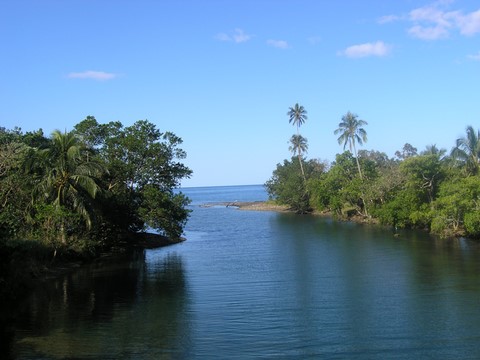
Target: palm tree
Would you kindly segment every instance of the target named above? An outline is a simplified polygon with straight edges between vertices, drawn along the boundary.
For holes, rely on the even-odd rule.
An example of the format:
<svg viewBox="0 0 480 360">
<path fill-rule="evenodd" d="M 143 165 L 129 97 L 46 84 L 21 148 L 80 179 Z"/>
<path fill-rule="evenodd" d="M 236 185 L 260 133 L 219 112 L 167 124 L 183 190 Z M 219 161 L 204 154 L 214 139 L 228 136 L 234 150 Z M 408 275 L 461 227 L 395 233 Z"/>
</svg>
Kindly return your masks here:
<svg viewBox="0 0 480 360">
<path fill-rule="evenodd" d="M 342 117 L 342 121 L 339 123 L 339 127 L 334 133 L 335 135 L 340 134 L 338 139 L 339 144 L 344 144 L 344 150 L 348 142 L 350 150 L 351 152 L 353 150 L 355 156 L 359 174 L 361 181 L 363 178 L 357 154 L 356 143 L 360 145 L 367 141 L 367 132 L 361 127 L 368 124 L 366 121 L 358 119 L 358 115 L 354 114 L 349 111 Z"/>
<path fill-rule="evenodd" d="M 289 123 L 293 123 L 293 125 L 297 127 L 297 134 L 299 134 L 299 127 L 304 124 L 307 119 L 308 119 L 307 114 L 307 112 L 304 107 L 297 103 L 293 106 L 295 107 L 290 107 L 288 112 L 286 113 L 289 117 Z"/>
<path fill-rule="evenodd" d="M 303 125 L 308 118 L 307 116 L 307 112 L 304 107 L 296 103 L 294 107 L 290 107 L 287 113 L 289 117 L 289 123 L 293 123 L 293 124 L 297 129 L 296 141 L 299 146 L 295 147 L 300 164 L 302 175 L 305 181 L 306 181 L 305 175 L 302 162 L 302 147 L 298 141 L 301 139 L 305 139 L 305 145 L 307 140 L 300 136 L 299 129 L 301 125 Z M 295 145 L 293 141 L 295 134 L 291 139 L 292 146 Z"/>
<path fill-rule="evenodd" d="M 308 148 L 308 146 L 307 139 L 300 135 L 293 134 L 290 140 L 289 152 L 290 150 L 294 156 L 297 155 L 299 160 L 300 165 L 302 174 L 303 175 L 305 181 L 305 176 L 301 158 L 301 154 L 307 152 Z"/>
<path fill-rule="evenodd" d="M 301 155 L 302 152 L 307 152 L 308 148 L 308 146 L 307 139 L 300 135 L 297 135 L 293 134 L 290 140 L 291 145 L 289 147 L 289 151 L 291 151 L 293 155 Z"/>
<path fill-rule="evenodd" d="M 39 155 L 45 169 L 39 188 L 48 201 L 51 201 L 56 208 L 68 207 L 80 214 L 85 221 L 87 228 L 91 228 L 91 218 L 88 206 L 89 200 L 94 199 L 100 187 L 96 184 L 96 178 L 104 172 L 103 168 L 97 163 L 85 161 L 82 155 L 81 147 L 73 132 L 65 133 L 56 130 L 52 133 L 50 146 L 45 149 L 39 150 Z M 65 223 L 63 220 L 60 231 L 62 239 L 62 243 L 66 244 Z"/>
<path fill-rule="evenodd" d="M 456 147 L 452 149 L 451 155 L 453 158 L 458 160 L 465 164 L 468 172 L 475 174 L 479 173 L 480 163 L 480 131 L 475 132 L 472 126 L 467 126 L 466 131 L 466 136 L 456 139 Z"/>
<path fill-rule="evenodd" d="M 430 144 L 432 145 L 427 145 L 424 151 L 421 152 L 421 155 L 435 155 L 439 157 L 437 158 L 442 158 L 445 154 L 446 153 L 446 149 L 440 149 L 435 145 L 437 144 Z"/>
</svg>

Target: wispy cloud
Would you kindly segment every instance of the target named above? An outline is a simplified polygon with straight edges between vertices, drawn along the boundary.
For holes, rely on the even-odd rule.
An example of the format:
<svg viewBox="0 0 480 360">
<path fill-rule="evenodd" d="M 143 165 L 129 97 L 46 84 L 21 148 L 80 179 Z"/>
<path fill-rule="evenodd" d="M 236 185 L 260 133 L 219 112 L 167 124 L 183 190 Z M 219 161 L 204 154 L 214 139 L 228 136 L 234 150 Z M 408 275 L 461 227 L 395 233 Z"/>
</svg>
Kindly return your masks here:
<svg viewBox="0 0 480 360">
<path fill-rule="evenodd" d="M 409 28 L 408 33 L 412 36 L 424 40 L 435 40 L 448 37 L 449 33 L 448 29 L 440 25 L 427 27 L 419 25 L 416 25 Z"/>
<path fill-rule="evenodd" d="M 402 18 L 401 16 L 393 15 L 385 15 L 387 16 L 383 16 L 378 19 L 378 23 L 383 24 L 389 23 L 401 20 Z"/>
<path fill-rule="evenodd" d="M 239 43 L 241 43 L 249 41 L 252 37 L 253 36 L 246 33 L 242 29 L 236 28 L 233 32 L 229 33 L 220 33 L 215 36 L 216 39 L 220 41 Z"/>
<path fill-rule="evenodd" d="M 267 40 L 267 44 L 270 46 L 281 49 L 285 49 L 289 48 L 289 45 L 287 41 L 281 40 L 277 40 L 269 39 L 271 40 Z"/>
<path fill-rule="evenodd" d="M 406 15 L 389 15 L 381 17 L 377 22 L 384 24 L 400 20 L 407 21 L 410 25 L 407 31 L 412 37 L 424 40 L 435 40 L 448 38 L 453 33 L 457 32 L 465 36 L 472 36 L 480 32 L 480 9 L 472 12 L 465 13 L 464 11 L 451 9 L 452 0 L 438 0 L 425 6 L 413 9 Z"/>
<path fill-rule="evenodd" d="M 480 32 L 480 9 L 465 15 L 459 14 L 456 19 L 456 23 L 460 30 L 461 34 L 468 36 L 470 36 Z"/>
<path fill-rule="evenodd" d="M 391 51 L 391 46 L 386 44 L 382 41 L 378 41 L 373 43 L 365 43 L 351 46 L 340 52 L 340 54 L 350 58 L 358 58 L 374 56 L 379 57 L 383 57 L 388 55 Z"/>
<path fill-rule="evenodd" d="M 101 71 L 97 71 L 87 70 L 88 71 L 78 72 L 72 72 L 67 75 L 68 78 L 77 79 L 91 79 L 99 81 L 104 81 L 113 79 L 117 77 L 118 77 L 118 75 L 113 73 L 109 73 Z"/>
<path fill-rule="evenodd" d="M 312 36 L 308 38 L 307 39 L 307 40 L 310 44 L 315 45 L 321 42 L 322 40 L 323 39 L 319 36 Z"/>
<path fill-rule="evenodd" d="M 455 21 L 454 20 L 460 13 L 456 11 L 446 11 L 445 8 L 446 2 L 435 2 L 435 3 L 415 9 L 409 12 L 408 20 L 414 24 L 408 29 L 408 33 L 412 36 L 424 40 L 435 40 L 449 37 L 450 32 L 454 26 Z"/>
<path fill-rule="evenodd" d="M 476 54 L 472 55 L 468 55 L 468 58 L 475 61 L 480 61 L 480 51 Z"/>
</svg>

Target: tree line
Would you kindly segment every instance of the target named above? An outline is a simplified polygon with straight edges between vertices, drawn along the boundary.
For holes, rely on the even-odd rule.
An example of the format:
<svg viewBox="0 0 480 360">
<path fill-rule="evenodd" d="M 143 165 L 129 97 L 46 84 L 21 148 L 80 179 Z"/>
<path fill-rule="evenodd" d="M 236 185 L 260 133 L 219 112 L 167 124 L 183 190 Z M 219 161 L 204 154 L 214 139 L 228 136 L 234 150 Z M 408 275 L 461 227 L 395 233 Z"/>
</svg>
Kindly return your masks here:
<svg viewBox="0 0 480 360">
<path fill-rule="evenodd" d="M 291 159 L 278 164 L 271 177 L 265 185 L 270 198 L 288 206 L 297 213 L 308 213 L 313 211 L 328 212 L 339 218 L 348 219 L 356 218 L 368 222 L 378 222 L 398 228 L 422 228 L 442 237 L 463 236 L 480 239 L 480 133 L 471 126 L 467 126 L 465 135 L 457 139 L 450 153 L 433 145 L 429 145 L 422 151 L 407 143 L 391 159 L 383 152 L 372 150 L 358 150 L 357 147 L 367 142 L 366 121 L 359 119 L 358 115 L 347 111 L 333 133 L 344 150 L 331 164 L 317 159 L 307 159 L 308 142 L 299 132 L 299 128 L 307 119 L 307 112 L 303 106 L 296 104 L 287 113 L 290 122 L 297 126 L 297 133 L 290 138 Z"/>
<path fill-rule="evenodd" d="M 131 234 L 151 229 L 171 238 L 180 238 L 190 210 L 185 208 L 189 201 L 183 194 L 173 190 L 180 185 L 181 179 L 190 177 L 192 171 L 181 162 L 187 155 L 181 148 L 182 139 L 171 132 L 162 132 L 148 120 L 141 120 L 128 127 L 117 121 L 101 124 L 92 116 L 88 116 L 69 132 L 56 130 L 48 138 L 42 131 L 24 132 L 19 128 L 10 129 L 0 128 L 0 239 L 26 239 L 35 240 L 54 249 L 74 249 L 80 252 L 90 252 L 123 244 Z"/>
</svg>

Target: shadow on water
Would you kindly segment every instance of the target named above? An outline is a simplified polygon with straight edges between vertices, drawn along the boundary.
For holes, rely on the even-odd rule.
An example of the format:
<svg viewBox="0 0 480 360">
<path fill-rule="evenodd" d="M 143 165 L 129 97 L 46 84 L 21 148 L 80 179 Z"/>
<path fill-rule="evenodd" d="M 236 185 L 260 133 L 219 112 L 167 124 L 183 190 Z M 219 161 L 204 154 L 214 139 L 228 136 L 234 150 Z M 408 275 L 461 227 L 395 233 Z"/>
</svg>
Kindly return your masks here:
<svg viewBox="0 0 480 360">
<path fill-rule="evenodd" d="M 187 310 L 186 296 L 187 286 L 181 257 L 176 254 L 154 250 L 157 255 L 146 263 L 146 252 L 137 252 L 130 258 L 91 265 L 55 280 L 47 281 L 39 286 L 22 305 L 15 318 L 11 358 L 33 359 L 88 358 L 116 359 L 141 356 L 142 352 L 148 351 L 149 356 L 160 358 L 170 358 L 171 354 L 175 354 L 174 358 L 181 358 L 189 350 L 184 342 L 188 341 L 188 322 L 184 315 Z"/>
<path fill-rule="evenodd" d="M 324 350 L 349 357 L 376 357 L 397 350 L 405 352 L 405 356 L 436 356 L 446 358 L 480 356 L 476 340 L 480 336 L 478 327 L 480 316 L 477 309 L 480 296 L 480 244 L 466 239 L 447 240 L 434 238 L 420 231 L 403 231 L 397 236 L 381 226 L 365 226 L 360 224 L 335 222 L 325 218 L 309 216 L 295 217 L 290 214 L 282 214 L 271 219 L 272 226 L 278 229 L 279 236 L 275 237 L 290 261 L 292 277 L 295 290 L 292 308 L 299 310 L 297 316 L 292 317 L 300 329 L 306 327 L 304 343 L 325 342 Z"/>
</svg>

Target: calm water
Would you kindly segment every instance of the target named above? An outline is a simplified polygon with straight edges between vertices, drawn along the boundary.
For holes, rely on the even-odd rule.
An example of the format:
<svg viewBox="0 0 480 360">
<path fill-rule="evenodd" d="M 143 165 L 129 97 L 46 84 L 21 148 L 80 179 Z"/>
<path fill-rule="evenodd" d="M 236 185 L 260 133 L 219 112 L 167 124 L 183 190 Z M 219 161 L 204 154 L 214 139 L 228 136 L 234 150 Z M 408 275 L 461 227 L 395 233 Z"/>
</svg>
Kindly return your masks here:
<svg viewBox="0 0 480 360">
<path fill-rule="evenodd" d="M 480 359 L 480 249 L 477 243 L 465 241 L 439 241 L 417 232 L 406 232 L 396 237 L 387 229 L 336 222 L 320 217 L 267 212 L 253 212 L 221 207 L 200 208 L 201 203 L 242 200 L 264 200 L 266 195 L 261 186 L 246 187 L 194 188 L 184 190 L 192 199 L 193 212 L 186 230 L 188 241 L 171 247 L 139 253 L 128 260 L 90 266 L 60 279 L 43 284 L 22 307 L 12 338 L 13 358 L 30 359 L 334 359 Z"/>
</svg>

